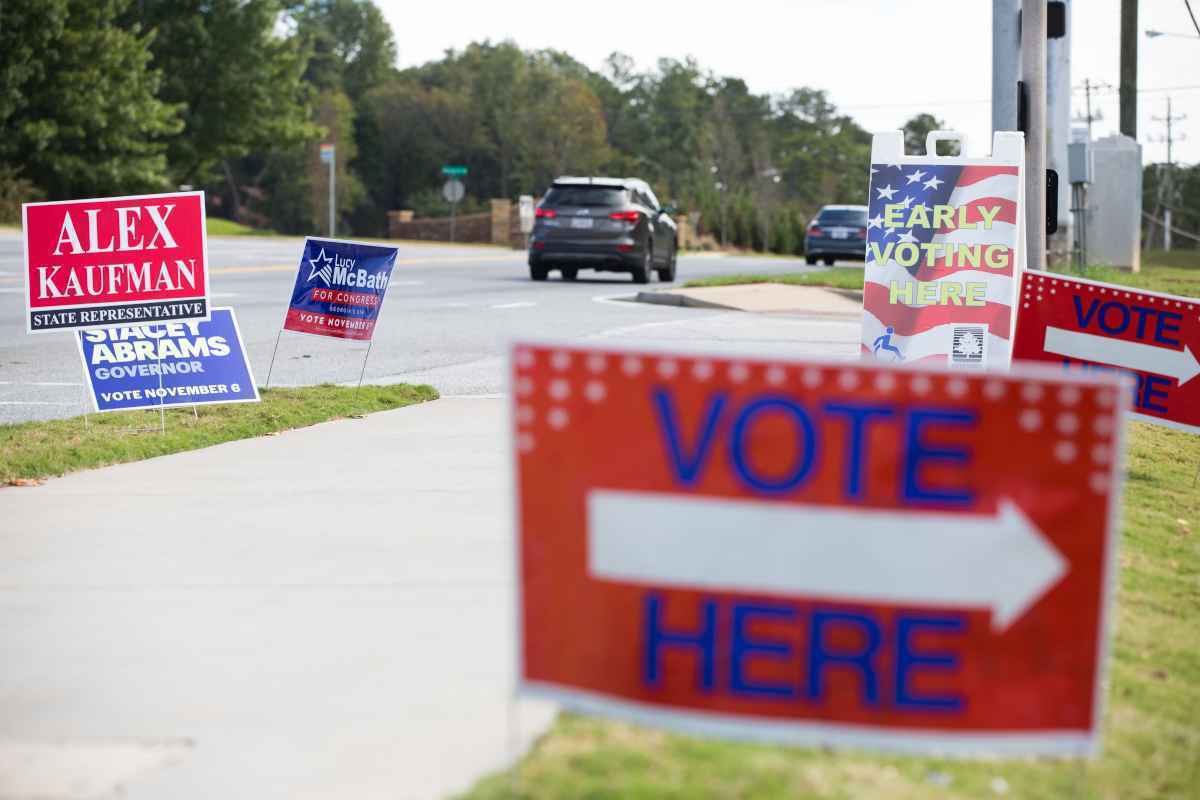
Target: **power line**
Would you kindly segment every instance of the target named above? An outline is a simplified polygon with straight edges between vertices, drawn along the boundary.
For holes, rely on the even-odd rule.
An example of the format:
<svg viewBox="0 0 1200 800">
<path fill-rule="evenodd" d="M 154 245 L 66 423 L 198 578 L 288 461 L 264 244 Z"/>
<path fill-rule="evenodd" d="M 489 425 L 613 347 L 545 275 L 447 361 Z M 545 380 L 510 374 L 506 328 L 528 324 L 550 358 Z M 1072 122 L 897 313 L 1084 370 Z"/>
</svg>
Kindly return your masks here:
<svg viewBox="0 0 1200 800">
<path fill-rule="evenodd" d="M 1159 181 L 1156 202 L 1156 211 L 1152 218 L 1157 219 L 1159 207 L 1162 207 L 1163 250 L 1171 251 L 1171 236 L 1173 229 L 1171 220 L 1173 207 L 1177 200 L 1174 182 L 1173 144 L 1176 137 L 1173 128 L 1175 122 L 1185 120 L 1187 115 L 1173 114 L 1170 94 L 1166 99 L 1166 115 L 1162 117 L 1152 117 L 1153 121 L 1165 123 L 1166 133 L 1167 157 L 1166 170 Z M 1148 240 L 1153 240 L 1154 223 L 1151 224 Z"/>
<path fill-rule="evenodd" d="M 1112 86 L 1106 82 L 1094 83 L 1089 79 L 1085 79 L 1082 87 L 1076 87 L 1072 90 L 1077 91 L 1082 88 L 1085 93 L 1086 103 L 1086 115 L 1082 116 L 1077 116 L 1074 118 L 1086 121 L 1088 133 L 1088 141 L 1092 140 L 1092 125 L 1093 121 L 1100 121 L 1103 117 L 1102 113 L 1098 110 L 1093 115 L 1091 99 L 1093 92 L 1105 88 L 1112 89 Z"/>
<path fill-rule="evenodd" d="M 981 99 L 979 100 L 957 100 L 877 104 L 859 104 L 841 105 L 835 106 L 839 110 L 867 110 L 897 108 L 904 108 L 962 106 L 989 104 L 991 99 Z M 1200 84 L 1139 89 L 1137 94 L 1168 92 L 1179 92 L 1200 90 Z M 1116 88 L 1104 82 L 1107 91 L 1099 89 L 1100 84 L 1092 84 L 1092 92 L 1098 95 L 1113 95 L 1117 93 Z M 1085 92 L 1085 87 L 1073 87 L 1073 92 Z"/>
<path fill-rule="evenodd" d="M 1189 0 L 1184 0 L 1185 6 L 1186 7 L 1190 17 L 1197 32 L 1197 34 L 1200 34 L 1200 23 L 1197 23 L 1197 19 L 1191 8 Z"/>
</svg>

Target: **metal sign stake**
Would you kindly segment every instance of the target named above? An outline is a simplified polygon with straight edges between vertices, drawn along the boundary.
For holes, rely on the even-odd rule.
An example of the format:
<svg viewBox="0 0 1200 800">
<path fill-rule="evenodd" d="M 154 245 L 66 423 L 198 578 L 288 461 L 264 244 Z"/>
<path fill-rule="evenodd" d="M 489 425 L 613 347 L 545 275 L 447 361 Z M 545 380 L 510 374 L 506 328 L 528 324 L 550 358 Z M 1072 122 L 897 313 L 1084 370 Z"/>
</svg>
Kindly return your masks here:
<svg viewBox="0 0 1200 800">
<path fill-rule="evenodd" d="M 85 431 L 90 431 L 89 410 L 89 400 L 88 385 L 89 379 L 86 364 L 81 357 L 82 388 L 83 400 L 83 414 Z M 78 336 L 78 333 L 73 333 L 74 336 Z"/>
<path fill-rule="evenodd" d="M 158 378 L 158 393 L 160 417 L 160 435 L 165 435 L 165 414 L 163 384 L 161 347 L 156 345 L 156 362 Z M 165 325 L 160 326 L 163 336 L 167 335 Z"/>
<path fill-rule="evenodd" d="M 368 347 L 363 360 L 362 368 L 360 372 L 360 375 L 356 389 L 356 393 L 361 387 L 370 353 L 373 343 L 373 338 L 368 341 Z"/>
<path fill-rule="evenodd" d="M 264 390 L 269 389 L 271 376 L 273 370 L 273 366 L 277 353 L 282 332 L 282 327 L 277 333 L 277 337 L 273 351 L 264 388 Z"/>
</svg>

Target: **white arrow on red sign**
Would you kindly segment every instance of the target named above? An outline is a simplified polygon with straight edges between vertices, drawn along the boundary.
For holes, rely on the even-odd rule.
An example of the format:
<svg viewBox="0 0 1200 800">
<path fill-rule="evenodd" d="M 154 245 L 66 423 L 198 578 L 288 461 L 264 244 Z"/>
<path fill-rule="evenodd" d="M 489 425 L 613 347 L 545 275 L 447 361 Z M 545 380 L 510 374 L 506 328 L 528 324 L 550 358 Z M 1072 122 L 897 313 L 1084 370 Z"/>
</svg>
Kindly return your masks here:
<svg viewBox="0 0 1200 800">
<path fill-rule="evenodd" d="M 627 491 L 595 490 L 588 494 L 588 562 L 591 575 L 603 579 L 732 591 L 780 593 L 795 596 L 992 610 L 992 629 L 1003 632 L 1067 572 L 1067 561 L 1013 502 L 1002 502 L 995 516 L 802 505 Z"/>
<path fill-rule="evenodd" d="M 1050 326 L 1046 328 L 1044 346 L 1046 352 L 1080 360 L 1176 378 L 1181 386 L 1200 374 L 1200 364 L 1188 346 L 1181 351 L 1168 348 L 1064 329 Z"/>
</svg>

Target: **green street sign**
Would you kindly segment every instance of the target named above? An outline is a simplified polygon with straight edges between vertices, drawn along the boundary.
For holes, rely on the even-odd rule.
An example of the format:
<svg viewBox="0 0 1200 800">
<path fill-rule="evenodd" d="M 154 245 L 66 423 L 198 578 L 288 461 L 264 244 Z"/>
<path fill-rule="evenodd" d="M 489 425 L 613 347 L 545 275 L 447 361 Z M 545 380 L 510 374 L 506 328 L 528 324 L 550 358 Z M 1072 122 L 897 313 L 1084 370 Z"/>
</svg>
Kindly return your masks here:
<svg viewBox="0 0 1200 800">
<path fill-rule="evenodd" d="M 468 171 L 467 166 L 450 165 L 444 165 L 442 168 L 442 174 L 449 176 L 465 176 Z"/>
</svg>

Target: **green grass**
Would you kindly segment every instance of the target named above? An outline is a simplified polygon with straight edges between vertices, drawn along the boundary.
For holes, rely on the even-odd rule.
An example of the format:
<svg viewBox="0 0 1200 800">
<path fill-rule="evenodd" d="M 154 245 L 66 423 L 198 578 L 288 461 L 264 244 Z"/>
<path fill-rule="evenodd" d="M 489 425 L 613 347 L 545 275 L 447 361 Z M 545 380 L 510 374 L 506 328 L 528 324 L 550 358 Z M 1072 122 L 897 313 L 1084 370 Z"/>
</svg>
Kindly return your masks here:
<svg viewBox="0 0 1200 800">
<path fill-rule="evenodd" d="M 71 471 L 129 462 L 312 425 L 323 421 L 361 415 L 436 399 L 438 393 L 431 386 L 401 384 L 355 388 L 329 385 L 261 391 L 262 402 L 201 406 L 196 417 L 190 408 L 166 410 L 166 434 L 159 432 L 159 411 L 128 411 L 89 415 L 85 425 L 84 417 L 17 424 L 0 425 L 0 485 L 61 475 Z"/>
<path fill-rule="evenodd" d="M 253 228 L 227 219 L 212 217 L 206 217 L 206 229 L 209 236 L 234 236 L 243 235 L 272 236 L 277 235 L 273 231 Z"/>
<path fill-rule="evenodd" d="M 1200 458 L 1200 437 L 1141 423 L 1133 423 L 1128 454 L 1117 619 L 1111 658 L 1102 756 L 1091 762 L 1049 759 L 974 760 L 898 757 L 705 740 L 565 713 L 519 764 L 518 770 L 487 777 L 464 796 L 472 800 L 508 798 L 820 798 L 996 798 L 993 782 L 1001 779 L 1009 797 L 1025 799 L 1100 798 L 1123 800 L 1200 797 L 1200 492 L 1192 483 Z M 935 774 L 949 778 L 949 786 L 939 787 L 929 780 Z"/>
<path fill-rule="evenodd" d="M 690 281 L 684 284 L 684 288 L 697 288 L 761 283 L 779 283 L 791 285 L 814 286 L 861 291 L 864 283 L 864 268 L 850 267 L 848 268 L 834 268 L 804 273 L 788 273 L 775 275 L 757 274 L 744 274 L 716 276 Z"/>
<path fill-rule="evenodd" d="M 1139 273 L 1130 273 L 1106 267 L 1087 267 L 1079 271 L 1058 270 L 1066 274 L 1075 274 L 1089 279 L 1177 295 L 1200 296 L 1200 268 L 1193 268 L 1152 265 L 1144 265 Z"/>
<path fill-rule="evenodd" d="M 1162 251 L 1150 251 L 1143 254 L 1141 272 L 1132 273 L 1107 267 L 1087 266 L 1080 272 L 1063 267 L 1055 271 L 1067 274 L 1076 274 L 1085 278 L 1178 295 L 1200 296 L 1200 250 L 1174 250 L 1169 253 Z M 695 288 L 763 283 L 775 283 L 857 290 L 863 289 L 863 269 L 851 267 L 826 269 L 810 272 L 775 275 L 761 274 L 738 274 L 712 277 L 690 281 L 684 284 L 684 288 Z"/>
<path fill-rule="evenodd" d="M 1143 251 L 1142 258 L 1143 265 L 1148 263 L 1153 265 L 1193 269 L 1200 269 L 1200 249 L 1175 249 L 1169 252 L 1158 250 Z"/>
</svg>

